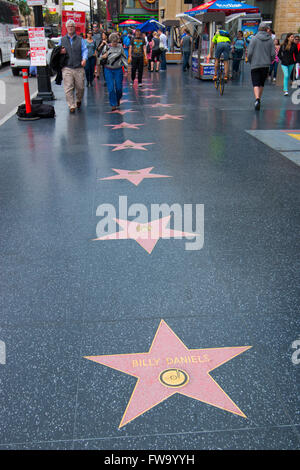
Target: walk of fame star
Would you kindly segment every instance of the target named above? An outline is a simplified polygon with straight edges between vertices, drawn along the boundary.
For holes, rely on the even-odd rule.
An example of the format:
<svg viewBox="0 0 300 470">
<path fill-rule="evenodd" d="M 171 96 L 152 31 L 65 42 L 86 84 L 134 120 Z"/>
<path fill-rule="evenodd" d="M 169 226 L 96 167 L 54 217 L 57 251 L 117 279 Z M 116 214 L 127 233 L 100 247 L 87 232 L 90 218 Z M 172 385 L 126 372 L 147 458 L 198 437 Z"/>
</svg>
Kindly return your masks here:
<svg viewBox="0 0 300 470">
<path fill-rule="evenodd" d="M 99 180 L 115 180 L 126 179 L 132 183 L 137 186 L 138 185 L 145 179 L 150 178 L 168 178 L 171 176 L 150 173 L 151 171 L 154 167 L 148 167 L 150 168 L 146 168 L 137 170 L 131 170 L 111 169 L 114 171 L 118 173 L 119 174 L 109 177 L 103 178 L 99 178 Z"/>
<path fill-rule="evenodd" d="M 130 110 L 122 110 L 124 111 L 118 110 L 113 111 L 107 112 L 107 114 L 118 114 L 123 115 L 127 113 L 133 113 L 138 111 Z"/>
<path fill-rule="evenodd" d="M 144 99 L 156 98 L 160 98 L 162 96 L 158 95 L 151 95 L 153 94 L 146 96 L 145 95 Z"/>
<path fill-rule="evenodd" d="M 164 320 L 161 320 L 149 351 L 145 353 L 135 353 L 111 355 L 85 356 L 86 359 L 93 361 L 137 378 L 136 384 L 119 426 L 120 428 L 173 395 L 178 393 L 245 418 L 246 416 L 221 388 L 210 375 L 211 371 L 251 348 L 251 346 L 192 349 L 188 349 L 185 345 L 167 324 Z"/>
<path fill-rule="evenodd" d="M 132 124 L 125 122 L 121 123 L 123 124 L 108 124 L 104 126 L 108 127 L 112 127 L 112 130 L 122 129 L 125 128 L 132 129 L 136 129 L 140 130 L 138 126 L 142 126 L 145 124 Z"/>
<path fill-rule="evenodd" d="M 159 107 L 170 107 L 174 105 L 172 104 L 168 104 L 158 103 L 154 103 L 156 104 L 152 104 L 146 105 L 146 106 L 154 108 Z"/>
<path fill-rule="evenodd" d="M 131 140 L 127 140 L 120 144 L 101 144 L 105 146 L 116 147 L 111 151 L 116 151 L 130 149 L 142 150 L 146 151 L 147 149 L 143 147 L 146 146 L 152 145 L 155 143 L 140 143 L 132 142 Z"/>
<path fill-rule="evenodd" d="M 201 236 L 200 234 L 194 233 L 184 232 L 167 228 L 166 228 L 169 223 L 171 216 L 167 216 L 150 222 L 142 223 L 133 221 L 118 219 L 114 219 L 124 230 L 94 239 L 92 241 L 106 240 L 110 240 L 133 239 L 138 243 L 150 254 L 151 254 L 155 246 L 160 238 L 165 238 L 169 239 L 171 238 L 194 237 Z"/>
<path fill-rule="evenodd" d="M 149 116 L 152 118 L 157 118 L 159 121 L 164 120 L 184 120 L 182 119 L 186 116 L 182 115 L 173 115 L 165 114 L 161 116 Z"/>
<path fill-rule="evenodd" d="M 291 137 L 295 139 L 300 140 L 300 130 L 284 130 L 283 132 L 288 134 Z"/>
</svg>

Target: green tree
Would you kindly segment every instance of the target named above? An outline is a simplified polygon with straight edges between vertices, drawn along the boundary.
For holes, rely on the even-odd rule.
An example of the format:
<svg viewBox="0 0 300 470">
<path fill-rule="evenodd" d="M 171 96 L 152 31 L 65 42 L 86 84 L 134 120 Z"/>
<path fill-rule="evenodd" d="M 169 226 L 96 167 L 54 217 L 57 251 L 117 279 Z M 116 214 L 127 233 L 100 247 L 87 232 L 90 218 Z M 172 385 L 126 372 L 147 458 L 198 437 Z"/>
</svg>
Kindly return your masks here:
<svg viewBox="0 0 300 470">
<path fill-rule="evenodd" d="M 31 8 L 28 6 L 26 1 L 24 0 L 17 0 L 17 5 L 18 3 L 19 10 L 21 14 L 25 19 L 25 23 L 27 24 L 28 22 L 28 18 L 31 14 Z"/>
</svg>

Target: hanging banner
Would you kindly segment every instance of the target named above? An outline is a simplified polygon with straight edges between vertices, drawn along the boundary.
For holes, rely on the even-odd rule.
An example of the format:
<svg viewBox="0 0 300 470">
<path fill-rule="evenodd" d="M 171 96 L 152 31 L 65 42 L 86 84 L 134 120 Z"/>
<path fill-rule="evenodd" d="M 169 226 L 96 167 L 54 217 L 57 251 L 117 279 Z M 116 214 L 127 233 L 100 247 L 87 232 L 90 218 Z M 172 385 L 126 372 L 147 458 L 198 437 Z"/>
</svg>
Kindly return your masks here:
<svg viewBox="0 0 300 470">
<path fill-rule="evenodd" d="M 43 27 L 29 27 L 28 30 L 29 39 L 30 47 L 30 58 L 31 66 L 46 66 L 46 45 L 45 32 Z"/>
<path fill-rule="evenodd" d="M 62 26 L 61 35 L 63 36 L 67 34 L 66 23 L 70 19 L 74 20 L 75 23 L 76 35 L 85 34 L 85 12 L 79 11 L 64 11 L 66 10 L 62 11 Z"/>
<path fill-rule="evenodd" d="M 46 0 L 27 0 L 27 5 L 32 7 L 37 6 L 42 6 L 46 4 Z"/>
</svg>

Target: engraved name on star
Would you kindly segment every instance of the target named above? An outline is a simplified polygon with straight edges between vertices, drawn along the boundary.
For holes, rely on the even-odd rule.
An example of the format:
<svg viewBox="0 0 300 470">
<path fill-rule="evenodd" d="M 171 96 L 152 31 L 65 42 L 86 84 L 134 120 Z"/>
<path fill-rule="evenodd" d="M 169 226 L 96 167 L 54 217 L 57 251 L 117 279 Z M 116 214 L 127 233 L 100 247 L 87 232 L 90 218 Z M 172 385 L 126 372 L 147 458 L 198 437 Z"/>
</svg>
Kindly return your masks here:
<svg viewBox="0 0 300 470">
<path fill-rule="evenodd" d="M 143 147 L 146 146 L 152 145 L 155 143 L 140 143 L 134 142 L 130 140 L 127 140 L 122 143 L 118 144 L 103 144 L 101 145 L 112 147 L 116 147 L 111 151 L 116 151 L 129 149 L 142 150 L 147 151 L 147 149 Z"/>
<path fill-rule="evenodd" d="M 131 129 L 136 129 L 140 130 L 141 129 L 137 126 L 142 126 L 145 124 L 132 124 L 125 122 L 124 122 L 120 124 L 107 124 L 104 126 L 108 127 L 112 127 L 112 130 L 122 129 L 126 128 Z"/>
<path fill-rule="evenodd" d="M 156 103 L 154 104 L 147 104 L 144 106 L 152 107 L 150 108 L 166 107 L 170 107 L 175 105 L 171 104 L 157 103 Z"/>
<path fill-rule="evenodd" d="M 124 115 L 128 113 L 131 113 L 138 112 L 130 109 L 128 110 L 118 110 L 107 112 L 105 113 L 110 114 L 115 114 Z"/>
<path fill-rule="evenodd" d="M 152 178 L 170 178 L 170 176 L 151 173 L 150 174 L 151 170 L 155 167 L 148 167 L 150 168 L 146 168 L 137 170 L 133 170 L 111 169 L 118 174 L 116 175 L 104 178 L 97 178 L 100 180 L 120 180 L 125 179 L 137 186 L 138 185 L 145 179 Z"/>
<path fill-rule="evenodd" d="M 151 116 L 151 118 L 155 118 L 159 120 L 159 121 L 166 120 L 184 120 L 182 119 L 186 116 L 184 115 L 173 115 L 165 114 L 161 116 Z"/>
<path fill-rule="evenodd" d="M 170 220 L 171 216 L 166 216 L 149 222 L 143 223 L 132 221 L 113 218 L 121 226 L 122 230 L 111 234 L 102 236 L 92 240 L 93 241 L 98 241 L 128 239 L 133 239 L 150 254 L 151 254 L 159 239 L 161 238 L 165 239 L 176 238 L 201 236 L 200 234 L 194 233 L 184 232 L 167 228 Z"/>
<path fill-rule="evenodd" d="M 161 320 L 150 348 L 149 352 L 109 355 L 85 356 L 86 359 L 111 368 L 134 377 L 137 381 L 119 426 L 121 428 L 168 398 L 177 393 L 206 404 L 245 418 L 246 416 L 211 376 L 212 371 L 251 348 L 251 346 L 223 347 L 198 349 L 189 349 L 185 345 L 164 320 Z M 168 416 L 169 421 L 172 422 L 172 416 Z M 236 374 L 241 373 L 236 369 Z"/>
</svg>

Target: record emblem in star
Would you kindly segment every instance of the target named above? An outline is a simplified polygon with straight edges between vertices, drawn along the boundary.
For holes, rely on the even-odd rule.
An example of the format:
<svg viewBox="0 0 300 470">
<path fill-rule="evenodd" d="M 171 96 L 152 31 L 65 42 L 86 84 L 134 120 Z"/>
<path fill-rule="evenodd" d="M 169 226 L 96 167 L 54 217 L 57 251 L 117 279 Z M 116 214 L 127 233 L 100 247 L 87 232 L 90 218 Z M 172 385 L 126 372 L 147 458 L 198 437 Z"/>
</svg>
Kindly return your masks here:
<svg viewBox="0 0 300 470">
<path fill-rule="evenodd" d="M 152 178 L 170 178 L 170 176 L 151 173 L 151 170 L 155 167 L 148 167 L 150 168 L 146 168 L 137 170 L 133 170 L 111 169 L 118 174 L 116 175 L 104 178 L 99 178 L 99 180 L 120 180 L 125 179 L 137 186 L 138 185 L 145 179 Z"/>
<path fill-rule="evenodd" d="M 251 348 L 251 346 L 224 347 L 189 349 L 167 324 L 163 319 L 157 330 L 149 351 L 144 353 L 137 353 L 91 356 L 84 356 L 89 360 L 135 377 L 137 381 L 119 426 L 120 428 L 142 415 L 160 403 L 177 393 L 244 418 L 246 416 L 211 376 L 212 371 Z M 235 368 L 236 377 L 242 372 Z M 172 423 L 172 415 L 168 419 Z"/>
<path fill-rule="evenodd" d="M 111 234 L 102 236 L 92 240 L 95 241 L 118 240 L 133 239 L 150 254 L 151 254 L 158 241 L 160 238 L 164 239 L 190 237 L 200 237 L 201 234 L 186 232 L 167 228 L 170 221 L 171 215 L 148 222 L 144 223 L 113 218 L 123 230 Z"/>
</svg>

